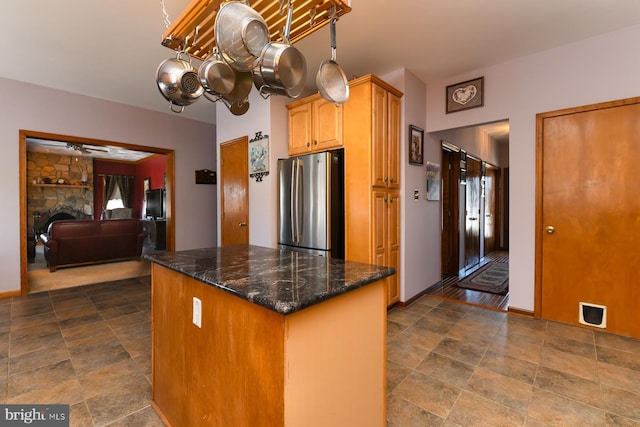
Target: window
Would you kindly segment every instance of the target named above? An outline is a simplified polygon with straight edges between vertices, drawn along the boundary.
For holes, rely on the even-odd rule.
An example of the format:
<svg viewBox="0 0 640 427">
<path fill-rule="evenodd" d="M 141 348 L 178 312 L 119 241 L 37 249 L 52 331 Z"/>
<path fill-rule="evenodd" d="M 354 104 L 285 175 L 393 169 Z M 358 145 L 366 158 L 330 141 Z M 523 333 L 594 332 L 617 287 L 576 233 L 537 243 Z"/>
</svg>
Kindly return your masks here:
<svg viewBox="0 0 640 427">
<path fill-rule="evenodd" d="M 113 192 L 109 198 L 106 205 L 106 210 L 110 210 L 118 208 L 124 208 L 124 204 L 123 203 L 121 194 L 120 189 L 118 185 L 116 185 L 113 191 Z"/>
</svg>

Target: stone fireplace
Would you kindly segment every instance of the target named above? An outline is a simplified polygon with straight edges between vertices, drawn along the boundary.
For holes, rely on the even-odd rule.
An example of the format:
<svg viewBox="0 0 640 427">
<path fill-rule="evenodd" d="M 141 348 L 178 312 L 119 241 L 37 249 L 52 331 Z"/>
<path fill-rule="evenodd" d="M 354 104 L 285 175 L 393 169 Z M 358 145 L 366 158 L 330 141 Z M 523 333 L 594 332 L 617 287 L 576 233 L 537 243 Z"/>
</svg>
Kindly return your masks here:
<svg viewBox="0 0 640 427">
<path fill-rule="evenodd" d="M 94 200 L 93 195 L 93 159 L 80 156 L 71 156 L 32 152 L 27 152 L 27 223 L 29 228 L 33 228 L 36 233 L 41 232 L 47 221 L 53 215 L 64 212 L 78 219 L 84 218 L 88 219 L 93 217 Z"/>
</svg>

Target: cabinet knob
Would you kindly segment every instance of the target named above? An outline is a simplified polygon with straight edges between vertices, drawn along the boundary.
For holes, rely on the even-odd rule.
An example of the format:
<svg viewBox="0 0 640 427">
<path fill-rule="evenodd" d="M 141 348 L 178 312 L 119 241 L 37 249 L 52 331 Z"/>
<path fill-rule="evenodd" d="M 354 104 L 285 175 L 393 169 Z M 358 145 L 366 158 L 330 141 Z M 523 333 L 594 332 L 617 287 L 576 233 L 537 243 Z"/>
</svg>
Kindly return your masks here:
<svg viewBox="0 0 640 427">
<path fill-rule="evenodd" d="M 310 142 L 307 142 L 306 145 L 308 147 L 310 147 Z"/>
<path fill-rule="evenodd" d="M 314 145 L 316 145 L 317 147 L 318 143 L 317 140 L 314 140 Z"/>
<path fill-rule="evenodd" d="M 246 222 L 241 222 L 237 225 L 239 225 L 239 227 L 246 227 L 247 223 L 246 225 Z"/>
<path fill-rule="evenodd" d="M 391 177 L 390 180 L 391 184 L 392 183 L 395 181 L 393 177 Z"/>
<path fill-rule="evenodd" d="M 386 175 L 384 178 L 384 182 L 387 183 L 388 182 L 388 178 Z"/>
<path fill-rule="evenodd" d="M 394 200 L 394 199 L 395 198 L 391 197 L 389 199 L 392 204 Z"/>
</svg>

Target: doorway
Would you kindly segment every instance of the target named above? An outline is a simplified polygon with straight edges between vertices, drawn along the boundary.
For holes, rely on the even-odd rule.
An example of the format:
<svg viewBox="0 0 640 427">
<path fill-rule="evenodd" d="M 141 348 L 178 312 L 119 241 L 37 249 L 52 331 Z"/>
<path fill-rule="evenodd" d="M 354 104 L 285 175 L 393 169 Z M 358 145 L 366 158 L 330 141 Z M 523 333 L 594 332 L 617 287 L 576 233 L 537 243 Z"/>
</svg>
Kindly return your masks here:
<svg viewBox="0 0 640 427">
<path fill-rule="evenodd" d="M 222 189 L 221 194 L 221 246 L 240 244 L 249 244 L 249 202 L 248 137 L 245 136 L 237 139 L 222 143 L 220 147 L 220 184 Z"/>
<path fill-rule="evenodd" d="M 441 265 L 442 271 L 442 281 L 427 290 L 428 294 L 500 310 L 508 309 L 508 276 L 498 288 L 483 287 L 469 288 L 467 282 L 496 264 L 494 270 L 508 271 L 508 237 L 505 233 L 508 227 L 508 184 L 505 180 L 508 176 L 508 121 L 480 126 L 439 132 L 433 134 L 442 141 L 441 173 L 442 201 Z"/>
<path fill-rule="evenodd" d="M 610 102 L 539 114 L 537 118 L 537 140 L 536 251 L 535 316 L 567 324 L 601 328 L 615 334 L 640 338 L 640 324 L 637 320 L 637 304 L 640 298 L 637 282 L 637 268 L 640 264 L 638 214 L 640 207 L 637 186 L 633 178 L 637 172 L 637 160 L 640 156 L 640 123 L 640 97 L 625 100 Z M 590 321 L 583 310 L 584 305 L 591 307 L 598 316 Z"/>
<path fill-rule="evenodd" d="M 22 130 L 19 133 L 20 203 L 20 250 L 21 294 L 26 294 L 30 292 L 29 285 L 29 259 L 33 246 L 35 236 L 30 230 L 28 219 L 28 192 L 32 184 L 27 182 L 27 141 L 36 140 L 50 143 L 53 151 L 56 144 L 64 148 L 70 148 L 74 150 L 82 150 L 82 154 L 89 156 L 94 152 L 100 155 L 106 155 L 118 152 L 142 153 L 163 155 L 165 159 L 166 183 L 166 250 L 174 250 L 175 246 L 174 237 L 175 233 L 174 218 L 174 211 L 175 207 L 173 190 L 175 185 L 174 158 L 174 150 L 165 149 L 115 142 L 32 131 Z M 96 214 L 93 212 L 89 217 Z"/>
</svg>

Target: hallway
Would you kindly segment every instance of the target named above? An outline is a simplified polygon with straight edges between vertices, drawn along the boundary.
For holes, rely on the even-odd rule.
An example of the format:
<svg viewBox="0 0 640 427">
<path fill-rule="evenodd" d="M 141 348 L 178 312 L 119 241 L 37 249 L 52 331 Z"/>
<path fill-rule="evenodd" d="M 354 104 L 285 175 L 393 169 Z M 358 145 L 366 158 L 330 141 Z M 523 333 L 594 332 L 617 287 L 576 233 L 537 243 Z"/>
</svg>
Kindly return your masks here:
<svg viewBox="0 0 640 427">
<path fill-rule="evenodd" d="M 425 295 L 443 298 L 449 300 L 461 302 L 494 310 L 507 311 L 509 304 L 509 294 L 501 295 L 461 288 L 455 285 L 465 277 L 471 274 L 486 264 L 492 261 L 507 263 L 509 262 L 509 253 L 505 251 L 494 251 L 482 258 L 476 267 L 459 276 L 446 276 L 442 278 L 442 282 L 434 285 L 427 289 Z"/>
</svg>

